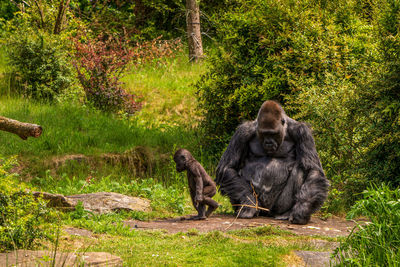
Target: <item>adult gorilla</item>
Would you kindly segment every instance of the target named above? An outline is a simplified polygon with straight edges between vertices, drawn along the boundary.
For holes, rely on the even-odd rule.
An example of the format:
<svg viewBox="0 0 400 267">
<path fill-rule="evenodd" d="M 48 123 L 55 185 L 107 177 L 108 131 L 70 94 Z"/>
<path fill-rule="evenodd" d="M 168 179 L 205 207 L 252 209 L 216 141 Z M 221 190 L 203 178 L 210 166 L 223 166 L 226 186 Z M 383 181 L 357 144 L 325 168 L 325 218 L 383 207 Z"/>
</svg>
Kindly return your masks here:
<svg viewBox="0 0 400 267">
<path fill-rule="evenodd" d="M 252 187 L 258 196 L 258 205 L 270 211 L 265 215 L 272 216 L 278 219 L 288 219 L 291 223 L 300 224 L 305 224 L 309 222 L 311 215 L 321 207 L 326 197 L 329 183 L 324 174 L 315 146 L 311 131 L 305 123 L 295 121 L 287 116 L 281 106 L 273 101 L 267 101 L 262 104 L 256 120 L 241 124 L 237 129 L 221 159 L 217 168 L 217 176 L 216 181 L 220 188 L 221 193 L 229 197 L 232 204 L 236 204 L 235 209 L 239 210 L 238 204 L 254 205 L 256 201 Z M 245 218 L 251 218 L 259 213 L 256 209 L 243 206 L 238 217 Z"/>
</svg>

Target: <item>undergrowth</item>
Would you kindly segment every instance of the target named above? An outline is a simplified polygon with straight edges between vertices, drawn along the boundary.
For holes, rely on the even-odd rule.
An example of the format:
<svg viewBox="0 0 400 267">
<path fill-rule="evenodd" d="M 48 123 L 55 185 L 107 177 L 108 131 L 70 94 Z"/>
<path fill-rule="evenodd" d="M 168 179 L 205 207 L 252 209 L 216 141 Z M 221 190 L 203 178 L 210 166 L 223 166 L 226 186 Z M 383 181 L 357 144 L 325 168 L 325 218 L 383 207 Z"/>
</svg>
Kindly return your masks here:
<svg viewBox="0 0 400 267">
<path fill-rule="evenodd" d="M 367 217 L 370 222 L 363 224 L 359 224 L 336 251 L 336 256 L 339 260 L 339 265 L 344 266 L 400 266 L 400 260 L 400 192 L 398 188 L 393 190 L 385 184 L 380 187 L 374 186 L 363 192 L 364 198 L 358 201 L 352 208 L 348 215 L 349 219 L 362 215 Z"/>
<path fill-rule="evenodd" d="M 18 181 L 16 174 L 10 173 L 10 169 L 17 165 L 15 157 L 11 157 L 7 159 L 0 155 L 0 251 L 23 248 L 28 249 L 35 247 L 39 243 L 41 239 L 45 239 L 50 238 L 54 231 L 54 226 L 49 222 L 54 221 L 55 215 L 46 205 L 45 201 L 35 198 L 30 191 L 32 190 L 29 186 Z"/>
</svg>

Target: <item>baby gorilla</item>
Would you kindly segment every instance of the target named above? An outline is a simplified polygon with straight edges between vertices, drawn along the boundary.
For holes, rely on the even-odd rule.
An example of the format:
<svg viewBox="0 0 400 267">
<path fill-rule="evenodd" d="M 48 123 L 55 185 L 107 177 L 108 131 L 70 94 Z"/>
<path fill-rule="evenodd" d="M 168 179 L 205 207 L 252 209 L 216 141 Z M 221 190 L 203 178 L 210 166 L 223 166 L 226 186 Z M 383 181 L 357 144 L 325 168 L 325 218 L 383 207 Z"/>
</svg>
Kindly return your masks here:
<svg viewBox="0 0 400 267">
<path fill-rule="evenodd" d="M 219 206 L 217 202 L 211 198 L 216 194 L 216 184 L 207 173 L 199 162 L 195 160 L 189 151 L 185 149 L 180 149 L 176 151 L 174 156 L 174 160 L 176 164 L 176 169 L 178 172 L 187 171 L 187 175 L 190 191 L 192 202 L 194 206 L 198 212 L 198 215 L 190 218 L 190 219 L 195 220 L 203 220 L 210 216 L 211 213 Z M 208 208 L 206 212 L 206 205 L 208 205 Z"/>
</svg>

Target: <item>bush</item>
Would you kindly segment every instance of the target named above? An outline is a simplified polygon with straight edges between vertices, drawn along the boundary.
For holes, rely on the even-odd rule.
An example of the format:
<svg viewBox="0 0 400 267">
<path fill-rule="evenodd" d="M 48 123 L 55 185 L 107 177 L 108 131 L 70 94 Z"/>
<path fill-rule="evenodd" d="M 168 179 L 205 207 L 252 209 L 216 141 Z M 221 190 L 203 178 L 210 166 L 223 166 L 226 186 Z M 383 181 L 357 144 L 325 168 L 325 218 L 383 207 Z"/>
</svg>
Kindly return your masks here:
<svg viewBox="0 0 400 267">
<path fill-rule="evenodd" d="M 0 251 L 11 250 L 21 248 L 30 248 L 34 246 L 37 241 L 48 236 L 49 226 L 45 229 L 43 225 L 49 214 L 44 201 L 38 200 L 30 193 L 28 193 L 28 189 L 25 185 L 18 183 L 13 175 L 8 173 L 8 170 L 16 164 L 15 158 L 5 159 L 1 157 L 0 160 Z"/>
<path fill-rule="evenodd" d="M 126 41 L 122 39 L 118 40 L 107 36 L 99 36 L 96 38 L 74 38 L 75 52 L 73 63 L 77 71 L 79 80 L 86 94 L 87 101 L 96 108 L 102 110 L 109 112 L 116 112 L 122 110 L 131 115 L 142 107 L 134 94 L 127 93 L 122 87 L 120 80 L 123 71 L 128 64 L 141 64 L 149 60 L 156 60 L 157 58 L 170 56 L 181 47 L 179 40 L 172 42 L 161 41 L 157 38 L 150 42 L 144 42 L 133 47 Z"/>
<path fill-rule="evenodd" d="M 201 106 L 205 113 L 204 125 L 207 133 L 213 143 L 222 144 L 227 141 L 228 137 L 243 119 L 253 119 L 263 101 L 267 99 L 274 99 L 281 100 L 280 94 L 289 89 L 284 77 L 284 72 L 277 67 L 273 55 L 288 47 L 290 40 L 284 37 L 296 18 L 290 17 L 283 6 L 275 1 L 240 1 L 241 6 L 224 14 L 217 22 L 217 39 L 222 40 L 216 51 L 208 57 L 210 69 L 197 84 Z M 286 24 L 288 29 L 281 28 L 282 24 Z"/>
<path fill-rule="evenodd" d="M 367 216 L 370 222 L 359 224 L 335 252 L 336 256 L 339 260 L 339 265 L 348 266 L 398 266 L 400 262 L 400 189 L 391 190 L 387 185 L 383 185 L 379 188 L 375 187 L 370 188 L 364 192 L 364 199 L 357 201 L 348 215 L 350 220 L 359 215 Z"/>
<path fill-rule="evenodd" d="M 321 85 L 327 74 L 334 73 L 339 69 L 349 67 L 346 73 L 351 75 L 355 64 L 348 64 L 345 60 L 349 61 L 364 53 L 367 45 L 360 45 L 361 41 L 353 43 L 353 30 L 362 27 L 360 20 L 356 18 L 352 2 L 343 1 L 333 4 L 316 1 L 244 1 L 239 1 L 235 8 L 228 11 L 217 20 L 217 38 L 221 40 L 216 52 L 209 57 L 210 69 L 197 84 L 201 106 L 205 112 L 204 126 L 213 143 L 222 144 L 227 141 L 225 136 L 230 136 L 241 121 L 254 119 L 260 106 L 265 100 L 272 99 L 285 104 L 285 97 L 289 95 L 296 95 L 300 89 L 295 81 L 299 78 L 308 78 L 315 85 Z"/>
<path fill-rule="evenodd" d="M 400 46 L 400 23 L 399 19 L 400 13 L 400 2 L 395 0 L 384 0 L 378 1 L 379 5 L 374 6 L 375 36 L 379 46 L 381 71 L 376 74 L 368 87 L 364 88 L 361 95 L 363 102 L 361 108 L 367 111 L 366 113 L 370 119 L 369 135 L 367 140 L 370 142 L 367 150 L 364 164 L 369 167 L 367 169 L 367 174 L 378 181 L 384 181 L 396 186 L 400 186 L 400 104 L 399 100 L 400 96 L 400 56 L 399 52 Z"/>
<path fill-rule="evenodd" d="M 103 37 L 99 36 L 99 38 L 82 40 L 82 38 L 77 38 L 73 39 L 75 47 L 75 52 L 73 64 L 78 74 L 78 78 L 85 92 L 87 101 L 95 107 L 95 108 L 109 112 L 116 112 L 123 109 L 132 113 L 136 111 L 140 108 L 140 104 L 137 103 L 134 95 L 126 93 L 122 88 L 119 79 L 124 68 L 135 55 L 134 51 L 122 43 L 111 39 L 102 40 Z"/>
<path fill-rule="evenodd" d="M 45 34 L 38 33 L 37 35 L 24 34 L 21 36 L 15 36 L 10 39 L 8 43 L 8 49 L 9 63 L 13 68 L 20 85 L 17 89 L 21 90 L 19 93 L 35 99 L 41 99 L 52 100 L 72 84 L 72 74 L 66 59 L 66 56 L 61 49 L 56 39 Z"/>
<path fill-rule="evenodd" d="M 321 161 L 334 189 L 330 193 L 325 211 L 342 212 L 357 200 L 370 181 L 379 182 L 385 181 L 397 186 L 400 182 L 400 150 L 399 57 L 399 24 L 400 4 L 393 0 L 378 0 L 362 4 L 358 1 L 339 1 L 335 2 L 306 0 L 302 1 L 240 1 L 217 20 L 217 32 L 221 42 L 209 59 L 210 69 L 197 84 L 200 103 L 205 113 L 203 123 L 209 143 L 216 146 L 219 151 L 228 141 L 240 121 L 254 119 L 262 102 L 268 99 L 280 100 L 288 115 L 297 120 L 311 123 Z"/>
</svg>

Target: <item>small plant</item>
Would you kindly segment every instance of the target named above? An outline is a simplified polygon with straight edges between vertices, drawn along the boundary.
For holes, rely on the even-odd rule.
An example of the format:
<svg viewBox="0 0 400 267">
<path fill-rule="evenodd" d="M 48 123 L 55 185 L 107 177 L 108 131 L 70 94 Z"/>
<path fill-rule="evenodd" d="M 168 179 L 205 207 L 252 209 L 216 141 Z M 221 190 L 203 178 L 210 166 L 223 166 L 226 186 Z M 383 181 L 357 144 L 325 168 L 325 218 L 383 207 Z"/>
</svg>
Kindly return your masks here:
<svg viewBox="0 0 400 267">
<path fill-rule="evenodd" d="M 88 102 L 98 109 L 110 112 L 116 112 L 123 109 L 133 113 L 139 109 L 140 105 L 135 100 L 135 96 L 127 93 L 122 88 L 119 79 L 121 74 L 125 67 L 135 55 L 134 51 L 126 47 L 122 41 L 118 41 L 100 36 L 96 39 L 91 39 L 73 38 L 75 51 L 73 64 L 77 70 L 78 78 L 85 92 L 86 96 Z"/>
<path fill-rule="evenodd" d="M 359 224 L 335 252 L 335 256 L 339 259 L 339 265 L 348 266 L 398 266 L 400 262 L 400 190 L 396 189 L 392 190 L 389 186 L 383 184 L 380 188 L 376 187 L 370 188 L 364 192 L 364 199 L 357 201 L 347 216 L 351 219 L 360 215 L 367 216 L 370 222 Z"/>
<path fill-rule="evenodd" d="M 15 158 L 5 159 L 0 157 L 0 251 L 22 248 L 30 248 L 35 245 L 36 241 L 47 236 L 47 231 L 52 227 L 42 227 L 46 222 L 46 218 L 49 218 L 49 212 L 44 201 L 36 198 L 30 193 L 29 194 L 26 186 L 16 181 L 14 175 L 8 173 L 10 168 L 16 164 Z"/>
</svg>

